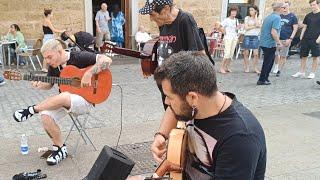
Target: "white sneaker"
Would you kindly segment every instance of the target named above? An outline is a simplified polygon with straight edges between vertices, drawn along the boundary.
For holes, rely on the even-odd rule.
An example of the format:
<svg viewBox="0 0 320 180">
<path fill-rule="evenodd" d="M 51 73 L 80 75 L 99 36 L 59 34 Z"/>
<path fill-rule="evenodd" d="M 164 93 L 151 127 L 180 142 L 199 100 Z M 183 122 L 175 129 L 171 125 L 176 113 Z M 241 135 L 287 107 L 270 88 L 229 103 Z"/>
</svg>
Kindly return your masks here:
<svg viewBox="0 0 320 180">
<path fill-rule="evenodd" d="M 315 74 L 314 73 L 310 73 L 308 77 L 306 78 L 311 79 L 315 78 Z"/>
<path fill-rule="evenodd" d="M 296 78 L 301 77 L 305 77 L 305 73 L 298 72 L 293 75 L 291 76 Z"/>
<path fill-rule="evenodd" d="M 279 71 L 278 67 L 280 66 L 277 64 L 276 63 L 272 72 L 275 74 Z"/>
</svg>

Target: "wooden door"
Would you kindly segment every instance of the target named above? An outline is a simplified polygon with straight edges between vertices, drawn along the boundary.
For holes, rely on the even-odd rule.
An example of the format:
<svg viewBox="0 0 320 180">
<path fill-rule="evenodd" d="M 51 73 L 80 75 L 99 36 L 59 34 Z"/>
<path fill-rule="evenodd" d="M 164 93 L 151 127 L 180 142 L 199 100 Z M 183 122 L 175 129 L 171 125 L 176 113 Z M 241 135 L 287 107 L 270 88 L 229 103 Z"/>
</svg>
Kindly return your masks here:
<svg viewBox="0 0 320 180">
<path fill-rule="evenodd" d="M 131 0 L 121 0 L 123 10 L 122 8 L 122 10 L 125 14 L 126 23 L 125 24 L 125 47 L 131 49 L 132 47 L 131 43 L 132 41 L 132 25 L 131 10 L 132 4 Z"/>
</svg>

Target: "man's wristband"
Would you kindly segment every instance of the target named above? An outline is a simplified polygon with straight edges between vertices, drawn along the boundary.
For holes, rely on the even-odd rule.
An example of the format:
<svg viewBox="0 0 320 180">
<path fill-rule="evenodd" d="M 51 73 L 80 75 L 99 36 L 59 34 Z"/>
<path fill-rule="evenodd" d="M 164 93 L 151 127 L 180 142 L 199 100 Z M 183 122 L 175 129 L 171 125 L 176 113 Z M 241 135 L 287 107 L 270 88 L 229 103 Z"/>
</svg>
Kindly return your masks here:
<svg viewBox="0 0 320 180">
<path fill-rule="evenodd" d="M 166 141 L 168 138 L 168 137 L 162 133 L 161 132 L 157 132 L 154 134 L 154 139 L 157 135 L 161 135 Z"/>
</svg>

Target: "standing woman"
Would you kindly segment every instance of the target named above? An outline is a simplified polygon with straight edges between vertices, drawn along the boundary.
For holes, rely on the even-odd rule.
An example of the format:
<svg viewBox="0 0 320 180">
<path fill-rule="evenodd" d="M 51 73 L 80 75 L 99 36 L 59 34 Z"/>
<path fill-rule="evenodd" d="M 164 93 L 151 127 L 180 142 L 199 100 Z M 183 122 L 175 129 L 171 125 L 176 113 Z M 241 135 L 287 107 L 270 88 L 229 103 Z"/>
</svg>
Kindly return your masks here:
<svg viewBox="0 0 320 180">
<path fill-rule="evenodd" d="M 259 74 L 260 72 L 257 66 L 259 59 L 259 37 L 261 25 L 261 20 L 259 17 L 259 10 L 257 6 L 256 5 L 252 5 L 248 7 L 248 16 L 245 17 L 245 30 L 246 30 L 243 43 L 244 55 L 244 70 L 247 74 L 249 71 L 249 50 L 253 50 L 254 59 L 253 62 L 253 68 L 256 73 Z"/>
<path fill-rule="evenodd" d="M 123 47 L 124 40 L 123 31 L 123 26 L 125 22 L 124 14 L 121 11 L 119 5 L 115 4 L 117 5 L 114 5 L 113 11 L 111 14 L 112 25 L 111 34 L 111 41 L 116 42 L 118 47 Z"/>
<path fill-rule="evenodd" d="M 52 23 L 51 20 L 52 16 L 52 9 L 44 9 L 44 18 L 42 23 L 43 33 L 44 33 L 43 44 L 45 44 L 48 40 L 53 39 L 54 39 L 54 33 L 61 33 L 65 31 L 66 30 L 60 30 L 55 28 Z M 43 67 L 42 71 L 47 72 L 47 64 L 45 60 L 43 60 Z"/>
<path fill-rule="evenodd" d="M 241 27 L 238 20 L 236 16 L 238 12 L 238 9 L 235 5 L 228 10 L 228 17 L 224 20 L 221 22 L 222 30 L 224 33 L 224 46 L 225 44 L 224 53 L 224 57 L 220 68 L 220 72 L 223 74 L 230 72 L 232 72 L 230 68 L 230 64 L 233 58 L 236 46 L 238 42 L 238 31 Z"/>
</svg>

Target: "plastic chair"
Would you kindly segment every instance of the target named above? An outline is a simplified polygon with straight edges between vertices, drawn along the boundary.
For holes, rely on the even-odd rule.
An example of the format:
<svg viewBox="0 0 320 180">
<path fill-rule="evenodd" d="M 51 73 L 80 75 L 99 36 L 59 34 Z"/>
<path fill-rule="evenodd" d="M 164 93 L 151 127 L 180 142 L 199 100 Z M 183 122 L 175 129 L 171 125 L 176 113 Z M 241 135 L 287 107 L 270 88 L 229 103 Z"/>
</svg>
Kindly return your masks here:
<svg viewBox="0 0 320 180">
<path fill-rule="evenodd" d="M 42 39 L 37 39 L 35 43 L 33 44 L 32 48 L 27 48 L 25 52 L 18 53 L 17 56 L 17 62 L 19 62 L 19 56 L 29 58 L 25 60 L 28 66 L 28 60 L 29 60 L 34 70 L 36 70 L 36 67 L 33 61 L 32 57 L 36 57 L 36 59 L 40 67 L 41 70 L 42 68 L 42 64 L 39 58 L 40 53 L 40 49 L 42 45 Z M 17 70 L 19 66 L 19 63 L 17 63 Z"/>
<path fill-rule="evenodd" d="M 67 141 L 70 135 L 74 128 L 76 128 L 77 132 L 79 133 L 79 137 L 78 138 L 73 152 L 72 155 L 75 156 L 79 146 L 80 138 L 82 138 L 85 143 L 86 144 L 90 143 L 96 152 L 97 150 L 91 139 L 89 137 L 86 131 L 86 125 L 90 116 L 92 117 L 90 113 L 92 110 L 92 108 L 89 112 L 81 115 L 76 115 L 72 113 L 68 113 L 69 116 L 72 121 L 72 125 L 69 131 L 67 137 L 66 135 L 65 142 L 63 143 L 67 144 Z M 82 121 L 81 122 L 80 117 L 84 117 Z"/>
<path fill-rule="evenodd" d="M 86 125 L 90 117 L 94 119 L 98 119 L 91 114 L 93 107 L 87 113 L 80 115 L 76 115 L 72 113 L 68 113 L 70 118 L 72 121 L 72 125 L 65 139 L 64 143 L 67 144 L 67 141 L 71 133 L 74 129 L 74 127 L 77 131 L 79 135 L 79 136 L 77 139 L 77 141 L 74 150 L 71 154 L 74 158 L 75 156 L 79 146 L 80 139 L 84 139 L 82 140 L 86 143 L 84 144 L 89 144 L 93 147 L 96 152 L 98 150 L 88 135 L 86 131 Z M 120 90 L 120 120 L 122 123 L 123 107 L 123 91 L 121 86 L 117 84 L 112 84 L 112 86 L 115 86 L 119 88 Z M 117 143 L 118 144 L 119 142 L 119 138 Z M 122 125 L 121 128 L 122 130 Z"/>
<path fill-rule="evenodd" d="M 236 55 L 236 59 L 237 61 L 240 54 L 244 49 L 242 49 L 242 42 L 240 43 L 238 43 L 238 47 Z M 254 49 L 250 49 L 249 52 L 249 61 L 250 61 L 252 56 L 253 50 Z"/>
</svg>

